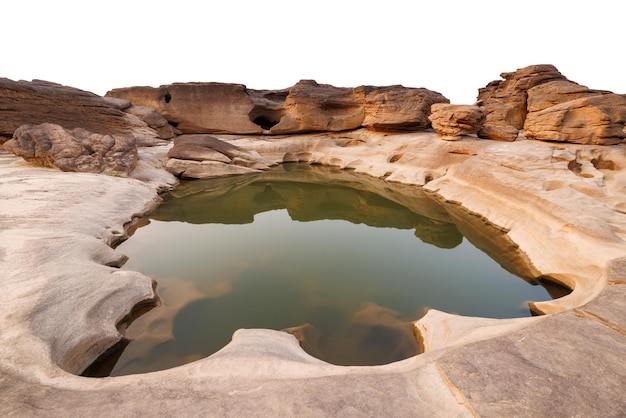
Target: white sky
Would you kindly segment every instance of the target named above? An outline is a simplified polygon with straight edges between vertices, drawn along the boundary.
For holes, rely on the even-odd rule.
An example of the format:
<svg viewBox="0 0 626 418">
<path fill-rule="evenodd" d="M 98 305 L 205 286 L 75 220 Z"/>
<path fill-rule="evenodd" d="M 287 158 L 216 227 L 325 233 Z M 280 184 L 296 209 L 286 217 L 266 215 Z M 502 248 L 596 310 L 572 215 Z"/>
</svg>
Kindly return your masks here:
<svg viewBox="0 0 626 418">
<path fill-rule="evenodd" d="M 626 24 L 624 20 L 626 4 L 623 0 L 532 0 L 511 2 L 503 0 L 396 0 L 362 1 L 234 0 L 205 1 L 201 0 L 151 1 L 135 0 L 3 0 L 0 9 L 2 39 L 0 76 L 15 80 L 44 79 L 102 94 L 113 88 L 140 85 L 156 86 L 173 82 L 210 81 L 241 83 L 255 89 L 275 89 L 289 87 L 301 79 L 311 79 L 341 87 L 400 84 L 409 87 L 425 87 L 442 93 L 454 103 L 474 103 L 478 89 L 500 75 L 531 64 L 552 63 L 569 79 L 591 87 L 626 94 Z"/>
</svg>

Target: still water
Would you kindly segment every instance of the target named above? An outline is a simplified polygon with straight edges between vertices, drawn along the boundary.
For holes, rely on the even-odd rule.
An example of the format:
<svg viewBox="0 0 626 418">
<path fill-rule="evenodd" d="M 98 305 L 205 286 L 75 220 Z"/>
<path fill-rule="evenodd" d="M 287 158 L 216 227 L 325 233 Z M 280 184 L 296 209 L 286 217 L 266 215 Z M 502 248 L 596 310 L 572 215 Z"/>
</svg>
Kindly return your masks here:
<svg viewBox="0 0 626 418">
<path fill-rule="evenodd" d="M 383 364 L 407 358 L 420 352 L 411 324 L 430 308 L 472 316 L 500 318 L 530 316 L 526 301 L 549 300 L 550 296 L 542 286 L 534 286 L 506 270 L 467 240 L 444 208 L 413 187 L 394 186 L 379 180 L 321 167 L 287 165 L 261 175 L 185 183 L 165 197 L 165 201 L 151 216 L 148 225 L 138 228 L 132 237 L 117 248 L 130 257 L 124 268 L 140 271 L 156 279 L 162 304 L 138 319 L 126 332 L 131 340 L 110 375 L 123 375 L 167 368 L 208 356 L 225 346 L 238 328 L 269 328 L 293 333 L 307 352 L 330 363 L 344 365 L 368 365 Z"/>
</svg>

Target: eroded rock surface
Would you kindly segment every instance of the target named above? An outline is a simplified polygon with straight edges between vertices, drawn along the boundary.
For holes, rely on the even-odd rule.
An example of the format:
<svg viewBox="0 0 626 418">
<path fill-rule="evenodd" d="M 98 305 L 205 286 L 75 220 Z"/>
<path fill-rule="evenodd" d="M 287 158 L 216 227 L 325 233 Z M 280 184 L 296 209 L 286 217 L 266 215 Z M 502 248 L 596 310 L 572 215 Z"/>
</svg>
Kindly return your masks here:
<svg viewBox="0 0 626 418">
<path fill-rule="evenodd" d="M 155 109 L 183 133 L 286 134 L 320 131 L 343 131 L 366 127 L 373 130 L 390 131 L 410 131 L 423 130 L 430 127 L 428 116 L 433 103 L 448 103 L 447 99 L 440 94 L 423 88 L 407 88 L 402 86 L 342 88 L 318 83 L 312 80 L 302 80 L 292 87 L 282 90 L 253 90 L 237 84 L 211 83 L 179 83 L 158 87 L 135 87 L 116 89 L 108 92 L 106 96 L 129 100 L 135 105 L 147 106 Z"/>
<path fill-rule="evenodd" d="M 134 137 L 130 134 L 101 135 L 79 128 L 68 130 L 58 125 L 47 123 L 34 126 L 24 125 L 18 128 L 11 139 L 3 145 L 6 150 L 32 163 L 47 167 L 53 167 L 65 171 L 99 173 L 126 176 L 136 167 L 138 159 L 138 153 Z"/>
<path fill-rule="evenodd" d="M 483 138 L 505 141 L 514 141 L 521 131 L 527 138 L 542 140 L 574 143 L 607 145 L 621 143 L 626 137 L 624 130 L 626 119 L 626 100 L 624 96 L 601 90 L 593 90 L 569 80 L 552 65 L 533 65 L 513 72 L 500 74 L 503 79 L 494 81 L 479 90 L 478 103 L 487 110 L 486 122 L 477 135 Z"/>
<path fill-rule="evenodd" d="M 473 105 L 458 105 L 437 103 L 431 106 L 431 115 L 428 117 L 432 124 L 433 129 L 446 140 L 456 140 L 463 135 L 476 134 L 482 126 L 486 117 L 486 112 L 483 108 Z"/>
<path fill-rule="evenodd" d="M 0 137 L 10 138 L 18 127 L 25 124 L 36 125 L 44 123 L 53 123 L 68 129 L 81 128 L 104 135 L 113 134 L 130 134 L 138 138 L 158 136 L 157 132 L 140 119 L 123 111 L 120 106 L 92 93 L 50 82 L 37 80 L 31 82 L 21 81 L 14 81 L 4 78 L 0 78 Z"/>
</svg>

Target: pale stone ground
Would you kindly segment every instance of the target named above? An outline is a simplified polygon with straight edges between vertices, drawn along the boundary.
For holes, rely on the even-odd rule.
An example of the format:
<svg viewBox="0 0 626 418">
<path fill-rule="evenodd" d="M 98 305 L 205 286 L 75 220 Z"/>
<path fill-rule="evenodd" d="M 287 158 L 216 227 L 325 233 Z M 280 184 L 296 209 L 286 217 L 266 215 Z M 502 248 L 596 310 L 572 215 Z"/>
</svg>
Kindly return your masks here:
<svg viewBox="0 0 626 418">
<path fill-rule="evenodd" d="M 164 147 L 142 150 L 143 163 L 131 179 L 71 173 L 33 167 L 0 151 L 0 415 L 5 416 L 558 416 L 625 416 L 626 410 L 626 159 L 623 146 L 577 146 L 522 140 L 506 144 L 467 137 L 457 142 L 444 142 L 431 133 L 387 135 L 358 131 L 350 133 L 307 135 L 295 137 L 222 137 L 232 143 L 256 151 L 273 161 L 302 161 L 336 166 L 406 184 L 421 185 L 459 207 L 450 214 L 467 222 L 469 236 L 478 230 L 472 225 L 485 221 L 506 232 L 527 263 L 527 276 L 552 278 L 575 289 L 569 296 L 554 301 L 538 303 L 532 308 L 551 315 L 510 320 L 468 318 L 432 311 L 416 324 L 424 340 L 426 353 L 397 363 L 373 367 L 343 367 L 326 364 L 304 353 L 292 335 L 271 330 L 239 330 L 229 345 L 208 358 L 169 370 L 141 375 L 99 379 L 76 376 L 102 352 L 121 338 L 116 326 L 137 303 L 153 299 L 152 280 L 140 273 L 117 270 L 126 257 L 107 245 L 121 239 L 133 218 L 149 212 L 158 200 L 157 189 L 171 187 L 175 180 L 161 169 Z"/>
</svg>

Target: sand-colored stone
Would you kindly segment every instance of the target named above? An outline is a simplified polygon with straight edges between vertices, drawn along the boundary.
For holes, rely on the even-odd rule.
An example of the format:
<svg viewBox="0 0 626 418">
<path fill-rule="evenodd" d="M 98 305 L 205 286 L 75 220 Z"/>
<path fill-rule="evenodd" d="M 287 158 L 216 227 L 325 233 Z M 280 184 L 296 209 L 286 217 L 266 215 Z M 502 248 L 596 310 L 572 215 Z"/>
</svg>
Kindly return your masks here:
<svg viewBox="0 0 626 418">
<path fill-rule="evenodd" d="M 517 137 L 517 133 L 522 133 L 526 138 L 583 144 L 595 144 L 606 145 L 622 143 L 626 135 L 624 128 L 626 120 L 626 100 L 624 96 L 607 91 L 590 89 L 567 79 L 553 65 L 534 65 L 509 73 L 500 74 L 503 79 L 494 81 L 479 90 L 478 102 L 488 113 L 483 127 L 478 133 L 478 137 L 503 141 L 514 141 Z"/>
<path fill-rule="evenodd" d="M 475 134 L 481 129 L 486 117 L 486 111 L 481 107 L 474 105 L 460 105 L 437 103 L 432 105 L 430 119 L 433 129 L 445 140 L 457 140 L 464 135 L 471 135 Z"/>
<path fill-rule="evenodd" d="M 148 87 L 132 87 L 115 89 L 107 92 L 107 98 L 130 101 L 137 106 L 146 106 L 156 110 L 178 129 L 186 134 L 212 133 L 251 134 L 271 134 L 278 135 L 321 131 L 326 132 L 353 130 L 362 127 L 379 131 L 421 131 L 430 127 L 429 117 L 431 104 L 449 102 L 442 94 L 423 88 L 409 88 L 397 85 L 384 87 L 366 86 L 347 88 L 318 83 L 313 80 L 301 80 L 292 87 L 281 90 L 254 90 L 238 84 L 212 83 L 177 83 L 156 88 Z"/>
</svg>

